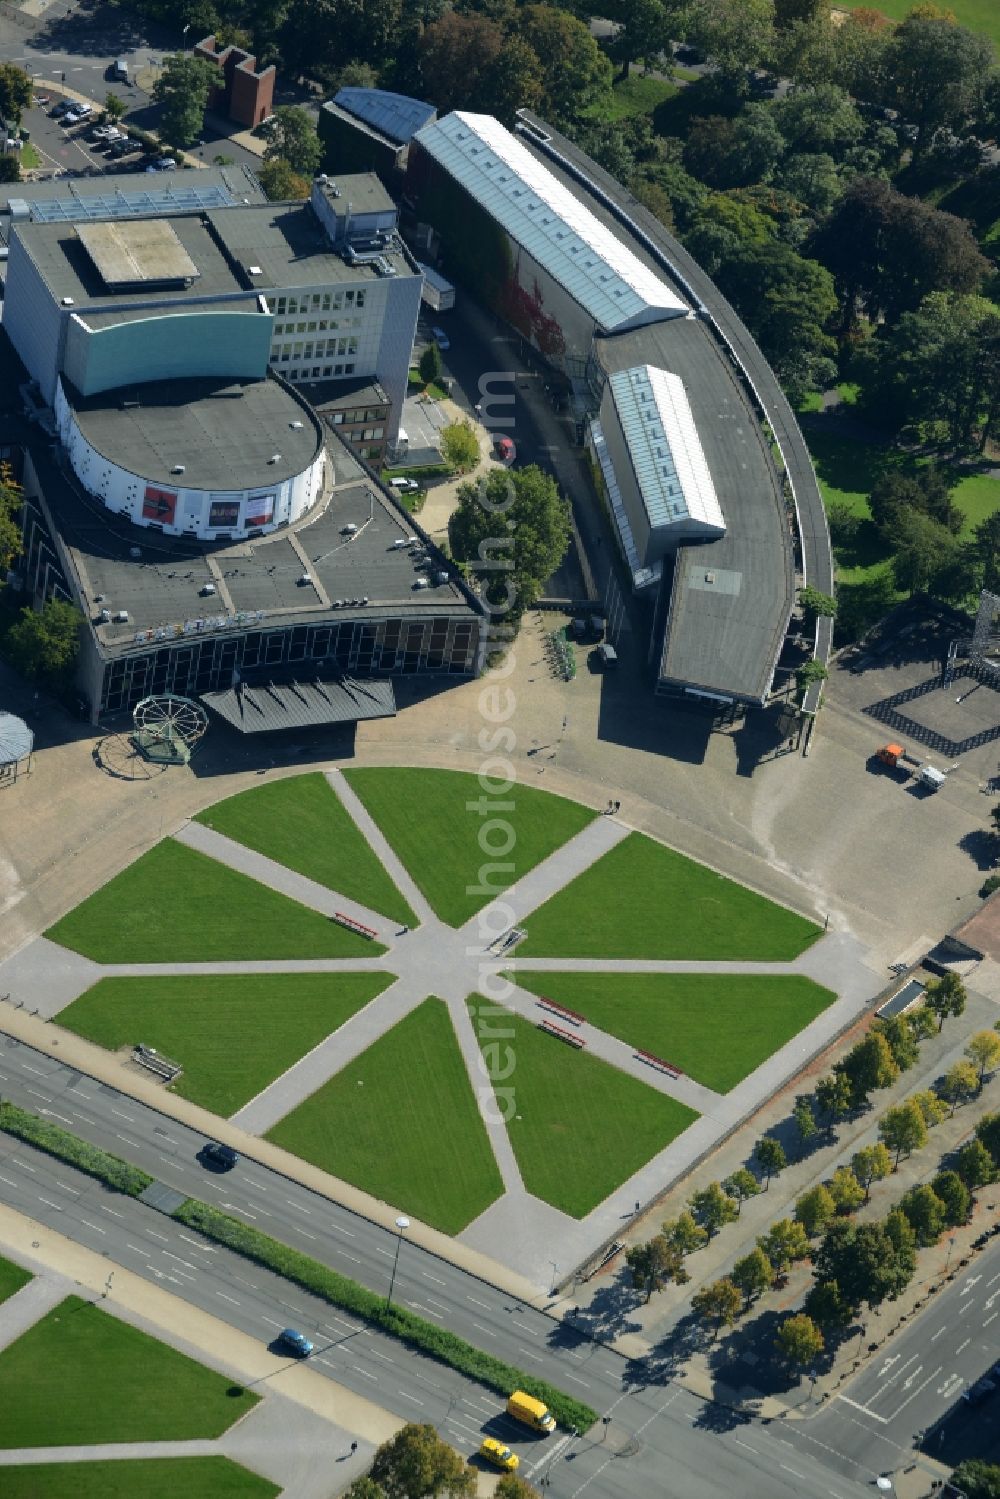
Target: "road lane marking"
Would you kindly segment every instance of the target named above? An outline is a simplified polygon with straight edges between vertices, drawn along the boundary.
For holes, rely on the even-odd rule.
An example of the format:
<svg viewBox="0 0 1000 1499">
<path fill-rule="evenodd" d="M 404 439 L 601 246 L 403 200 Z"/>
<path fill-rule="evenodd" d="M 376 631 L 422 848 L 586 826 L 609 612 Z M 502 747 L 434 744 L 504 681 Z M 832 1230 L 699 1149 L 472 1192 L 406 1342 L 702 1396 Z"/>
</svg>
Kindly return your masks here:
<svg viewBox="0 0 1000 1499">
<path fill-rule="evenodd" d="M 328 1226 L 336 1231 L 353 1238 L 355 1236 L 353 1232 L 332 1221 Z"/>
<path fill-rule="evenodd" d="M 969 1344 L 972 1340 L 971 1337 L 964 1340 L 955 1350 L 955 1356 L 959 1355 Z"/>
<path fill-rule="evenodd" d="M 0 1180 L 9 1185 L 16 1188 L 19 1185 L 16 1182 L 4 1176 L 0 1176 Z"/>
<path fill-rule="evenodd" d="M 196 1240 L 183 1233 L 179 1233 L 178 1237 L 191 1244 L 196 1248 L 207 1253 L 213 1253 L 217 1252 L 216 1246 L 210 1246 L 199 1240 Z"/>
<path fill-rule="evenodd" d="M 485 1328 L 480 1324 L 472 1323 L 473 1327 L 487 1336 L 492 1338 L 496 1335 L 493 1330 Z"/>
<path fill-rule="evenodd" d="M 424 1406 L 425 1402 L 422 1401 L 405 1391 L 401 1390 L 397 1393 L 421 1406 Z"/>
<path fill-rule="evenodd" d="M 881 1424 L 889 1424 L 889 1418 L 879 1415 L 871 1410 L 866 1406 L 844 1395 L 840 1394 L 836 1398 L 861 1412 L 875 1420 Z"/>
<path fill-rule="evenodd" d="M 983 1326 L 988 1326 L 997 1317 L 1000 1313 L 994 1311 L 989 1317 L 985 1319 Z"/>
<path fill-rule="evenodd" d="M 296 1231 L 300 1237 L 304 1237 L 315 1242 L 317 1240 L 317 1236 L 300 1229 Z"/>
<path fill-rule="evenodd" d="M 164 1250 L 164 1255 L 175 1260 L 190 1270 L 197 1270 L 198 1267 L 190 1262 L 184 1260 L 179 1256 L 171 1252 Z"/>
<path fill-rule="evenodd" d="M 891 1422 L 898 1418 L 898 1417 L 909 1403 L 920 1394 L 925 1387 L 941 1374 L 943 1366 L 938 1366 L 921 1384 L 917 1385 L 900 1405 L 890 1418 Z"/>
<path fill-rule="evenodd" d="M 98 1208 L 112 1216 L 114 1216 L 119 1219 L 122 1219 L 123 1215 L 103 1204 L 98 1204 Z"/>
<path fill-rule="evenodd" d="M 81 1219 L 80 1221 L 103 1236 L 106 1236 L 106 1231 L 95 1224 L 90 1222 L 90 1220 Z"/>
<path fill-rule="evenodd" d="M 529 1350 L 525 1349 L 519 1345 L 516 1345 L 520 1353 L 524 1356 L 540 1362 L 544 1361 L 541 1356 Z"/>
<path fill-rule="evenodd" d="M 52 1102 L 51 1096 L 43 1093 L 29 1086 L 27 1086 L 25 1091 L 35 1097 L 39 1098 L 48 1103 Z"/>
<path fill-rule="evenodd" d="M 59 1179 L 55 1179 L 55 1184 L 60 1188 L 74 1195 L 81 1195 L 81 1190 L 63 1182 Z"/>
<path fill-rule="evenodd" d="M 126 1143 L 132 1148 L 137 1150 L 141 1149 L 139 1143 L 126 1136 L 116 1132 L 116 1137 Z"/>
<path fill-rule="evenodd" d="M 164 1243 L 171 1242 L 168 1238 L 151 1229 L 146 1230 L 152 1238 L 153 1237 Z"/>
<path fill-rule="evenodd" d="M 780 1467 L 802 1481 L 806 1481 L 806 1476 L 796 1470 L 785 1464 L 779 1464 Z"/>
<path fill-rule="evenodd" d="M 493 1307 L 489 1304 L 483 1302 L 467 1294 L 466 1299 L 472 1303 L 485 1309 L 493 1311 Z"/>
<path fill-rule="evenodd" d="M 447 1285 L 447 1281 L 424 1270 L 421 1272 L 423 1276 L 441 1285 Z"/>
<path fill-rule="evenodd" d="M 118 1117 L 122 1118 L 130 1122 L 138 1122 L 134 1116 L 131 1116 L 122 1111 L 112 1108 L 111 1112 Z"/>
<path fill-rule="evenodd" d="M 379 1246 L 375 1246 L 375 1251 L 387 1257 L 393 1257 L 392 1252 L 391 1252 L 384 1248 Z"/>
<path fill-rule="evenodd" d="M 312 1211 L 291 1200 L 286 1199 L 286 1203 L 290 1206 L 296 1207 L 300 1211 L 310 1216 Z"/>
<path fill-rule="evenodd" d="M 36 1169 L 28 1163 L 19 1158 L 13 1156 L 10 1158 L 12 1163 L 34 1175 L 36 1170 Z"/>
<path fill-rule="evenodd" d="M 948 1330 L 946 1326 L 942 1326 L 937 1332 L 933 1334 L 930 1340 L 932 1342 L 942 1335 Z"/>
<path fill-rule="evenodd" d="M 361 1264 L 362 1260 L 358 1257 L 348 1253 L 345 1251 L 341 1251 L 342 1256 L 350 1260 L 355 1263 Z"/>
<path fill-rule="evenodd" d="M 737 1437 L 732 1438 L 736 1444 L 757 1455 L 759 1455 L 758 1449 L 753 1448 L 750 1444 L 748 1444 Z"/>
<path fill-rule="evenodd" d="M 377 1376 L 355 1364 L 350 1366 L 363 1376 L 377 1383 Z"/>
<path fill-rule="evenodd" d="M 62 1211 L 63 1209 L 59 1204 L 55 1203 L 39 1194 L 38 1199 L 41 1202 L 49 1206 L 58 1211 Z"/>
<path fill-rule="evenodd" d="M 564 1377 L 585 1387 L 590 1389 L 590 1386 L 588 1382 L 575 1376 L 567 1371 L 566 1370 Z"/>
<path fill-rule="evenodd" d="M 240 1304 L 236 1299 L 226 1294 L 216 1290 L 215 1293 L 220 1299 L 224 1299 L 233 1304 L 239 1306 Z"/>
</svg>

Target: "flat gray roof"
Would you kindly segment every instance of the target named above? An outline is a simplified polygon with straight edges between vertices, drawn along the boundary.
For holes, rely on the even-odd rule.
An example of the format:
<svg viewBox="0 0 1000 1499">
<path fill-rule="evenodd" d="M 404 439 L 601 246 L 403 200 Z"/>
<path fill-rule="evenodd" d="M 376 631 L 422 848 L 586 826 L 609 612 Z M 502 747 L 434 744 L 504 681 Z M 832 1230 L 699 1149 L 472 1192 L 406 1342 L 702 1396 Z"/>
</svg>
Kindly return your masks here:
<svg viewBox="0 0 1000 1499">
<path fill-rule="evenodd" d="M 125 306 L 138 301 L 187 300 L 232 295 L 246 299 L 254 294 L 244 287 L 206 227 L 197 216 L 173 216 L 160 221 L 169 225 L 181 247 L 197 268 L 198 279 L 193 288 L 172 287 L 109 289 L 90 257 L 75 226 L 71 224 L 19 222 L 11 225 L 11 238 L 18 238 L 37 268 L 55 301 L 72 298 L 73 310 L 114 303 Z M 252 208 L 227 212 L 254 212 Z"/>
<path fill-rule="evenodd" d="M 257 266 L 261 272 L 251 278 L 253 285 L 262 289 L 308 285 L 354 284 L 379 278 L 372 265 L 350 264 L 332 249 L 326 232 L 307 203 L 212 209 L 205 216 L 229 254 L 244 267 Z M 403 255 L 390 249 L 382 253 L 399 275 L 415 275 Z"/>
<path fill-rule="evenodd" d="M 391 679 L 322 679 L 314 678 L 309 680 L 248 686 L 244 683 L 229 689 L 201 694 L 201 701 L 242 733 L 270 732 L 294 727 L 303 728 L 395 716 L 396 708 Z"/>
<path fill-rule="evenodd" d="M 596 337 L 595 352 L 607 374 L 646 363 L 681 376 L 727 527 L 725 537 L 697 545 L 679 547 L 676 557 L 671 605 L 659 667 L 659 679 L 728 696 L 760 699 L 766 694 L 795 596 L 792 544 L 780 483 L 757 417 L 706 324 L 696 318 L 674 318 L 626 332 Z M 644 262 L 661 275 L 667 274 L 637 236 L 632 235 L 605 203 L 537 146 L 529 132 L 517 136 Z M 545 124 L 556 150 L 629 211 L 628 194 L 584 154 Z"/>
<path fill-rule="evenodd" d="M 368 172 L 343 175 L 326 174 L 317 179 L 324 196 L 337 207 L 338 212 L 343 213 L 349 204 L 352 211 L 364 213 L 393 211 L 395 207 L 393 200 L 376 174 Z"/>
<path fill-rule="evenodd" d="M 81 603 L 104 657 L 151 648 L 136 642 L 135 632 L 180 624 L 206 615 L 206 600 L 199 590 L 211 581 L 215 586 L 214 612 L 234 611 L 264 611 L 263 621 L 236 627 L 264 629 L 293 624 L 333 624 L 345 619 L 456 617 L 474 619 L 481 613 L 457 582 L 433 583 L 433 572 L 446 569 L 442 558 L 428 543 L 412 548 L 393 544 L 415 535 L 411 519 L 399 504 L 386 496 L 340 439 L 332 438 L 329 450 L 335 484 L 331 497 L 294 526 L 248 542 L 203 543 L 191 538 L 174 538 L 129 524 L 83 492 L 68 478 L 51 452 L 41 448 L 34 457 L 44 503 L 82 597 Z M 129 623 L 92 624 L 101 606 L 129 612 Z M 306 568 L 323 591 L 299 583 Z M 414 587 L 419 576 L 431 577 L 430 587 Z M 344 529 L 349 523 L 359 528 L 349 541 Z"/>
<path fill-rule="evenodd" d="M 257 177 L 247 167 L 234 165 L 226 167 L 212 167 L 159 175 L 154 185 L 151 175 L 128 172 L 96 172 L 92 175 L 66 173 L 60 176 L 32 181 L 0 184 L 0 215 L 6 215 L 19 200 L 29 204 L 57 202 L 73 205 L 85 205 L 88 212 L 99 206 L 106 208 L 109 217 L 135 199 L 146 196 L 151 200 L 173 199 L 179 212 L 184 201 L 196 192 L 206 193 L 214 189 L 227 194 L 237 202 L 263 203 L 266 199 Z"/>
<path fill-rule="evenodd" d="M 111 461 L 155 483 L 208 490 L 235 491 L 278 483 L 306 469 L 323 446 L 322 428 L 309 405 L 271 378 L 243 382 L 216 377 L 152 382 L 81 397 L 65 385 L 80 431 L 96 450 Z M 171 472 L 179 462 L 185 466 L 181 477 Z M 275 465 L 268 462 L 276 452 L 281 457 Z"/>
<path fill-rule="evenodd" d="M 138 219 L 84 223 L 76 225 L 76 232 L 106 286 L 110 288 L 143 288 L 164 283 L 183 283 L 197 278 L 199 271 L 169 223 L 162 219 Z"/>
</svg>

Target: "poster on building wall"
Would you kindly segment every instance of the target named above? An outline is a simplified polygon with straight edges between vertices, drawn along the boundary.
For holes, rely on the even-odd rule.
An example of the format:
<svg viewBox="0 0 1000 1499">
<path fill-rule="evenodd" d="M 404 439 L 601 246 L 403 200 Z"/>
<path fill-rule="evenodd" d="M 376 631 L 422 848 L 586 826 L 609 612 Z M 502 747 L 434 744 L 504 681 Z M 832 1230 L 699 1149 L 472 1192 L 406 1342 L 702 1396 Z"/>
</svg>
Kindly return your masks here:
<svg viewBox="0 0 1000 1499">
<path fill-rule="evenodd" d="M 232 527 L 237 525 L 239 521 L 240 507 L 239 501 L 222 500 L 218 501 L 213 500 L 210 506 L 208 524 L 209 528 L 226 527 Z"/>
<path fill-rule="evenodd" d="M 266 495 L 251 496 L 247 502 L 246 525 L 251 528 L 268 524 L 273 520 L 275 505 L 275 494 L 271 493 Z"/>
<path fill-rule="evenodd" d="M 142 512 L 142 518 L 162 524 L 173 524 L 176 510 L 177 494 L 147 484 L 144 493 Z"/>
</svg>

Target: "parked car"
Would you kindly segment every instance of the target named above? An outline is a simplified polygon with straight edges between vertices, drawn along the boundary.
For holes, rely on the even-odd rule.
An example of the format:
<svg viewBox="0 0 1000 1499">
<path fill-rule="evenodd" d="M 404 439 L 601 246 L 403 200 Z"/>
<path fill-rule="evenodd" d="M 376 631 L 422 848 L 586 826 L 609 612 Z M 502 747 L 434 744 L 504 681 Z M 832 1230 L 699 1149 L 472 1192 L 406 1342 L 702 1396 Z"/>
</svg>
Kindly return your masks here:
<svg viewBox="0 0 1000 1499">
<path fill-rule="evenodd" d="M 399 493 L 414 493 L 418 491 L 420 486 L 414 480 L 403 477 L 397 477 L 389 480 L 390 487 Z"/>
<path fill-rule="evenodd" d="M 93 112 L 92 107 L 88 105 L 78 104 L 61 116 L 61 124 L 68 129 L 88 119 Z"/>
<path fill-rule="evenodd" d="M 240 1157 L 237 1151 L 231 1147 L 219 1142 L 208 1142 L 202 1148 L 200 1154 L 203 1159 L 227 1169 L 231 1169 L 239 1162 Z"/>
<path fill-rule="evenodd" d="M 40 108 L 47 108 L 51 103 L 51 97 L 45 94 L 36 94 L 33 98 L 33 107 Z"/>
<path fill-rule="evenodd" d="M 59 118 L 70 112 L 74 107 L 73 101 L 64 100 L 60 101 L 50 109 L 49 113 L 51 118 Z"/>
<path fill-rule="evenodd" d="M 433 339 L 437 344 L 439 348 L 442 352 L 450 350 L 450 339 L 444 330 L 437 326 L 433 326 L 430 331 Z"/>
<path fill-rule="evenodd" d="M 146 167 L 146 172 L 153 172 L 172 171 L 176 170 L 177 165 L 175 160 L 170 157 L 163 157 L 155 160 Z"/>
<path fill-rule="evenodd" d="M 314 1350 L 315 1345 L 300 1332 L 291 1328 L 286 1328 L 279 1335 L 277 1341 L 286 1346 L 301 1357 L 308 1357 Z"/>
<path fill-rule="evenodd" d="M 116 159 L 135 153 L 139 148 L 138 143 L 125 135 L 112 142 L 108 152 L 109 157 Z"/>
</svg>

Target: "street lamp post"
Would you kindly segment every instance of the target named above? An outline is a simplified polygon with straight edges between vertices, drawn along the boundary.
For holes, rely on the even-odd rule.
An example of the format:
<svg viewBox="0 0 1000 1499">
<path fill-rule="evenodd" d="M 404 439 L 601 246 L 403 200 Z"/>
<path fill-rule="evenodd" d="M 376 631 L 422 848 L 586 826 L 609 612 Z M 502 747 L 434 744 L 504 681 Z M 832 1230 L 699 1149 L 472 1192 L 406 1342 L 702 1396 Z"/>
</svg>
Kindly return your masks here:
<svg viewBox="0 0 1000 1499">
<path fill-rule="evenodd" d="M 402 1233 L 410 1227 L 410 1221 L 407 1217 L 400 1215 L 395 1221 L 397 1232 L 397 1241 L 393 1267 L 386 1306 L 387 1310 L 391 1304 L 399 1257 Z"/>
<path fill-rule="evenodd" d="M 191 23 L 187 23 L 182 30 L 182 51 L 186 53 L 187 48 L 186 45 L 186 40 L 187 34 L 190 29 Z"/>
</svg>

